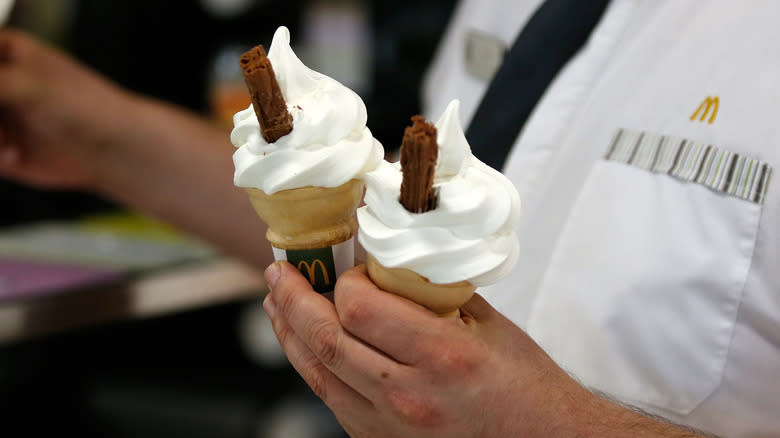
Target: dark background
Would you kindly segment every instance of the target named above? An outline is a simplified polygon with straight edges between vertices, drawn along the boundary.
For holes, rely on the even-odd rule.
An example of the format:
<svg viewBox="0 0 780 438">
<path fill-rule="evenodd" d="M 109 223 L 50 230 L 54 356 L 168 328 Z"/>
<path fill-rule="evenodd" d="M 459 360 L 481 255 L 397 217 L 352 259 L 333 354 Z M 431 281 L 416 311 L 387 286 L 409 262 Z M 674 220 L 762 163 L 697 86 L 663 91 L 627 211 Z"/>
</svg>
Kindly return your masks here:
<svg viewBox="0 0 780 438">
<path fill-rule="evenodd" d="M 241 302 L 140 321 L 123 321 L 86 328 L 0 348 L 0 437 L 45 437 L 62 434 L 79 437 L 231 437 L 270 436 L 269 423 L 284 401 L 297 400 L 301 415 L 323 419 L 318 437 L 341 436 L 331 431 L 333 422 L 289 366 L 273 367 L 251 361 L 237 339 L 237 320 L 242 310 L 260 303 Z M 277 25 L 287 25 L 295 37 L 306 2 L 301 0 L 261 1 L 243 15 L 228 20 L 212 17 L 195 0 L 83 0 L 74 2 L 70 26 L 58 32 L 58 44 L 74 56 L 128 88 L 171 101 L 201 113 L 207 112 L 208 68 L 217 49 L 227 43 L 268 44 Z M 452 9 L 452 2 L 427 0 L 369 2 L 373 31 L 372 89 L 362 94 L 369 113 L 369 128 L 388 150 L 395 148 L 411 115 L 419 112 L 418 85 Z M 92 212 L 117 209 L 111 202 L 85 193 L 38 191 L 0 180 L 0 227 L 40 220 L 73 218 Z M 18 9 L 33 0 L 19 0 Z"/>
</svg>

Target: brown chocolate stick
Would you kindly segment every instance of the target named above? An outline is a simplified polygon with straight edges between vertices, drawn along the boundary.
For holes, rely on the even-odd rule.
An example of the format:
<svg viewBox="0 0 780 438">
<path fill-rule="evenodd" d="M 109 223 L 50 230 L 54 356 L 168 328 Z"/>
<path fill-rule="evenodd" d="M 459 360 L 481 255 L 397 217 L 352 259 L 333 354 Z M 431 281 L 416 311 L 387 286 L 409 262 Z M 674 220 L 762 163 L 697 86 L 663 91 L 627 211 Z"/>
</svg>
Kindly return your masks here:
<svg viewBox="0 0 780 438">
<path fill-rule="evenodd" d="M 285 100 L 275 75 L 270 61 L 267 57 L 262 44 L 242 54 L 239 63 L 243 71 L 245 81 L 251 97 L 253 106 L 261 128 L 262 136 L 268 143 L 272 143 L 292 131 L 292 117 L 287 110 Z"/>
<path fill-rule="evenodd" d="M 437 133 L 435 126 L 427 121 L 421 116 L 412 116 L 413 125 L 405 129 L 404 135 L 401 147 L 401 164 L 403 176 L 401 187 L 400 203 L 409 211 L 415 213 L 425 212 L 436 208 L 438 198 L 433 188 L 434 173 L 438 154 Z"/>
</svg>

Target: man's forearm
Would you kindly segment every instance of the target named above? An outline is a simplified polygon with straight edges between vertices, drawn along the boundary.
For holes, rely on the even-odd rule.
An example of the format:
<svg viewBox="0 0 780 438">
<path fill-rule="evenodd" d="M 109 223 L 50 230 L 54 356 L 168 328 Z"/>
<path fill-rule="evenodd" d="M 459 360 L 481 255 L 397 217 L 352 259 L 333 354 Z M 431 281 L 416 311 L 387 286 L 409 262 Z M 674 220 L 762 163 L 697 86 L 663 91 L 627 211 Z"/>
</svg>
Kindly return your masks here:
<svg viewBox="0 0 780 438">
<path fill-rule="evenodd" d="M 621 403 L 604 394 L 596 394 L 597 399 L 594 403 L 591 417 L 581 420 L 585 422 L 583 430 L 588 431 L 582 436 L 607 438 L 612 437 L 659 438 L 719 438 L 713 435 L 684 426 L 674 424 L 668 420 L 648 413 L 638 408 Z"/>
<path fill-rule="evenodd" d="M 132 96 L 122 112 L 122 120 L 114 131 L 117 137 L 106 139 L 105 153 L 98 157 L 95 184 L 96 191 L 123 204 L 171 223 L 210 242 L 222 250 L 261 267 L 272 262 L 271 250 L 265 238 L 266 227 L 253 210 L 243 190 L 233 186 L 232 146 L 229 142 L 229 133 L 211 124 L 206 120 L 179 108 L 147 98 Z"/>
</svg>

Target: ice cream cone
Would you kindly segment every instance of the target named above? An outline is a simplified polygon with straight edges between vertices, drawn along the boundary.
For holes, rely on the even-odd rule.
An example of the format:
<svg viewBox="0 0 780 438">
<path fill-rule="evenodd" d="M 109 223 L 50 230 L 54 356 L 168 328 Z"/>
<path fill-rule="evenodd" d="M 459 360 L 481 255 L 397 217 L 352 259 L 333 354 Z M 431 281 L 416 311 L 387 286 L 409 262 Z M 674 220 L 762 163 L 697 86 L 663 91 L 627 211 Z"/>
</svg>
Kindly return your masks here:
<svg viewBox="0 0 780 438">
<path fill-rule="evenodd" d="M 505 176 L 481 162 L 473 155 L 460 125 L 457 101 L 452 101 L 435 126 L 419 115 L 412 117 L 412 124 L 404 130 L 399 163 L 384 162 L 363 177 L 366 187 L 365 204 L 356 212 L 360 226 L 358 238 L 367 255 L 367 267 L 370 278 L 380 288 L 413 301 L 440 315 L 459 316 L 461 307 L 469 301 L 477 288 L 493 284 L 509 272 L 517 259 L 519 244 L 514 232 L 519 212 L 519 197 L 513 185 Z"/>
<path fill-rule="evenodd" d="M 374 138 L 366 125 L 366 108 L 360 96 L 340 83 L 305 66 L 291 50 L 289 29 L 281 27 L 276 30 L 268 55 L 261 44 L 244 53 L 239 61 L 252 102 L 252 106 L 235 114 L 231 142 L 238 148 L 232 157 L 235 165 L 234 184 L 245 189 L 257 213 L 268 226 L 266 236 L 272 247 L 275 260 L 286 260 L 298 268 L 309 280 L 314 290 L 326 294 L 333 291 L 337 276 L 354 265 L 354 237 L 357 231 L 355 213 L 363 194 L 362 175 L 376 168 L 383 156 L 381 144 Z"/>
<path fill-rule="evenodd" d="M 410 270 L 401 268 L 388 268 L 380 264 L 374 257 L 369 254 L 367 260 L 367 267 L 369 276 L 376 285 L 381 289 L 411 300 L 425 307 L 442 316 L 458 316 L 460 307 L 468 301 L 476 290 L 476 286 L 466 281 L 443 284 L 432 283 L 424 277 Z"/>
<path fill-rule="evenodd" d="M 311 186 L 281 191 L 268 196 L 264 191 L 253 188 L 246 189 L 252 204 L 259 216 L 269 227 L 266 236 L 270 243 L 276 248 L 287 250 L 300 250 L 321 248 L 335 245 L 352 238 L 358 228 L 354 215 L 363 194 L 363 183 L 354 179 L 342 185 L 334 188 L 315 187 Z"/>
</svg>

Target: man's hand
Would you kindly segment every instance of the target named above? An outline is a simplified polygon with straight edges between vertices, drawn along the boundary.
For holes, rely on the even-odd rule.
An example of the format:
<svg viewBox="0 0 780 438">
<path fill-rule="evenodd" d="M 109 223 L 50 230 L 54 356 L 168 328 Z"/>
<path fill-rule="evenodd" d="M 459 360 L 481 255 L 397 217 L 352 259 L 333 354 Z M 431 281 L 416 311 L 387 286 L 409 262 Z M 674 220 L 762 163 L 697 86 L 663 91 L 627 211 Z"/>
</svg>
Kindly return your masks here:
<svg viewBox="0 0 780 438">
<path fill-rule="evenodd" d="M 334 412 L 352 437 L 468 437 L 537 436 L 565 436 L 575 423 L 582 408 L 599 400 L 572 380 L 523 332 L 477 296 L 463 308 L 461 318 L 442 318 L 411 302 L 377 289 L 367 276 L 363 266 L 343 273 L 336 286 L 335 305 L 322 296 L 312 292 L 309 283 L 288 263 L 275 263 L 265 273 L 272 290 L 265 302 L 265 308 L 272 318 L 275 331 L 292 364 L 316 393 Z"/>
<path fill-rule="evenodd" d="M 271 290 L 264 303 L 278 338 L 292 364 L 313 390 L 333 411 L 352 438 L 411 437 L 646 437 L 692 438 L 705 436 L 643 415 L 596 396 L 582 387 L 552 361 L 523 331 L 501 315 L 477 295 L 463 307 L 461 318 L 443 318 L 407 300 L 379 290 L 369 279 L 363 265 L 343 273 L 337 283 L 333 303 L 313 291 L 307 280 L 292 266 L 285 262 L 276 262 L 267 269 L 266 278 Z"/>
<path fill-rule="evenodd" d="M 17 31 L 3 29 L 0 33 L 0 176 L 12 178 L 24 183 L 46 188 L 89 189 L 93 184 L 100 159 L 125 114 L 124 106 L 131 100 L 125 93 L 105 79 L 61 52 Z"/>
</svg>

